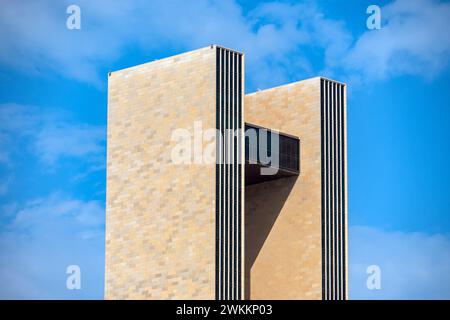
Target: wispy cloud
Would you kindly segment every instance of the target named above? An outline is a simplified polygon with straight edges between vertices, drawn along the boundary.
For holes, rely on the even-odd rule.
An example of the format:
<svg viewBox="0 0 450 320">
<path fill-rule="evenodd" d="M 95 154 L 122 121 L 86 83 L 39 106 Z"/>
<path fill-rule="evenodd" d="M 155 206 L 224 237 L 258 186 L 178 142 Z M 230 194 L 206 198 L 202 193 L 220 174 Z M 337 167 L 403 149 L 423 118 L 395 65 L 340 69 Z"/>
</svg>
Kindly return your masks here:
<svg viewBox="0 0 450 320">
<path fill-rule="evenodd" d="M 98 72 L 106 69 L 125 53 L 128 47 L 138 47 L 148 51 L 169 48 L 176 50 L 185 50 L 217 43 L 245 51 L 247 56 L 247 69 L 252 85 L 262 87 L 284 82 L 293 77 L 298 78 L 310 76 L 320 72 L 348 79 L 378 80 L 402 74 L 410 74 L 432 77 L 447 68 L 450 44 L 446 31 L 450 29 L 450 3 L 433 0 L 422 0 L 416 1 L 396 0 L 382 7 L 383 26 L 382 30 L 368 31 L 357 37 L 345 27 L 344 21 L 326 18 L 316 1 L 311 0 L 293 4 L 273 1 L 261 4 L 247 13 L 233 0 L 210 1 L 202 0 L 188 2 L 184 1 L 94 1 L 80 0 L 76 2 L 82 9 L 82 29 L 74 31 L 67 30 L 65 25 L 67 1 L 23 1 L 5 0 L 0 15 L 0 35 L 2 42 L 0 49 L 0 63 L 39 73 L 50 71 L 82 81 L 99 84 L 105 77 Z M 304 53 L 318 52 L 319 62 L 306 59 Z"/>
<path fill-rule="evenodd" d="M 63 123 L 58 126 L 46 126 L 37 134 L 35 144 L 35 150 L 41 159 L 48 164 L 53 164 L 59 159 L 64 157 L 82 159 L 89 159 L 96 162 L 100 161 L 104 161 L 104 155 L 106 151 L 105 146 L 106 133 L 104 127 Z"/>
<path fill-rule="evenodd" d="M 44 120 L 35 107 L 16 104 L 12 103 L 0 104 L 0 151 L 1 149 L 0 158 L 0 164 L 12 166 L 14 162 L 11 157 L 13 153 L 17 152 L 19 154 L 24 151 L 22 144 L 19 148 L 18 143 L 22 138 L 34 135 L 36 131 L 40 130 L 41 127 Z"/>
<path fill-rule="evenodd" d="M 117 27 L 112 30 L 110 25 L 106 24 L 108 16 L 114 20 L 113 12 L 117 14 L 115 18 L 120 18 L 127 10 L 124 2 L 112 6 L 106 1 L 96 1 L 99 7 L 88 10 L 93 7 L 86 1 L 79 1 L 85 11 L 82 12 L 83 27 L 90 32 L 72 32 L 66 28 L 66 7 L 72 3 L 68 1 L 22 1 L 6 0 L 2 2 L 0 13 L 0 34 L 3 44 L 0 49 L 0 61 L 10 66 L 15 67 L 32 74 L 44 74 L 50 71 L 59 74 L 78 80 L 93 83 L 99 86 L 100 78 L 96 64 L 100 61 L 107 61 L 117 56 L 120 42 L 122 38 Z M 111 13 L 111 7 L 115 8 Z M 117 32 L 117 39 L 114 33 Z"/>
<path fill-rule="evenodd" d="M 3 221 L 9 221 L 0 227 L 0 280 L 2 284 L 0 291 L 0 298 L 14 299 L 73 298 L 102 298 L 103 260 L 104 247 L 102 240 L 104 236 L 104 206 L 96 201 L 87 201 L 65 196 L 59 193 L 54 193 L 45 198 L 33 199 L 21 205 L 15 203 L 9 206 L 4 206 L 0 212 L 3 217 Z M 65 286 L 66 274 L 66 267 L 72 264 L 80 265 L 82 273 L 82 291 L 68 291 Z"/>
<path fill-rule="evenodd" d="M 158 50 L 162 47 L 185 50 L 217 43 L 245 51 L 252 63 L 248 66 L 255 71 L 253 76 L 263 85 L 268 82 L 284 80 L 294 64 L 298 73 L 308 72 L 311 67 L 307 61 L 297 54 L 301 47 L 317 36 L 309 33 L 309 20 L 315 24 L 328 21 L 308 4 L 288 5 L 273 3 L 263 5 L 246 15 L 236 2 L 231 0 L 211 1 L 201 0 L 189 2 L 183 1 L 144 1 L 140 0 L 124 1 L 78 1 L 82 14 L 82 30 L 73 31 L 67 30 L 64 22 L 67 17 L 65 9 L 69 2 L 24 1 L 20 2 L 8 0 L 2 5 L 0 32 L 4 44 L 0 49 L 0 62 L 38 73 L 50 71 L 75 79 L 96 84 L 100 82 L 99 70 L 108 66 L 123 53 L 127 47 L 136 46 L 146 50 Z M 329 45 L 322 41 L 317 43 L 318 46 Z M 328 37 L 328 33 L 322 35 Z"/>
<path fill-rule="evenodd" d="M 344 56 L 345 60 L 344 67 L 355 74 L 359 74 L 361 78 L 376 80 L 384 79 L 394 76 L 405 74 L 423 76 L 427 78 L 432 78 L 448 67 L 450 52 L 450 38 L 447 33 L 450 28 L 450 3 L 433 0 L 421 0 L 415 1 L 397 0 L 381 8 L 383 22 L 381 30 L 367 31 L 358 38 L 353 46 Z M 336 60 L 335 67 L 343 60 Z"/>
<path fill-rule="evenodd" d="M 450 239 L 449 235 L 400 232 L 389 232 L 370 227 L 354 226 L 349 229 L 350 275 L 350 298 L 355 299 L 450 299 L 450 294 L 450 245 Z M 367 277 L 366 270 L 369 265 L 378 265 L 381 269 L 381 290 L 369 290 L 366 285 Z"/>
<path fill-rule="evenodd" d="M 0 146 L 2 146 L 4 163 L 12 165 L 11 153 L 17 157 L 24 154 L 24 146 L 28 146 L 28 151 L 37 156 L 44 165 L 44 169 L 57 165 L 58 160 L 65 159 L 73 159 L 86 164 L 92 168 L 105 169 L 106 135 L 106 130 L 104 126 L 95 126 L 71 121 L 69 116 L 63 112 L 54 110 L 43 112 L 38 107 L 13 104 L 0 104 L 0 111 L 0 137 L 4 137 L 0 141 Z M 22 139 L 19 148 L 17 142 Z"/>
<path fill-rule="evenodd" d="M 102 298 L 102 289 L 104 250 L 104 205 L 100 201 L 86 200 L 86 197 L 70 197 L 61 192 L 56 192 L 42 198 L 36 198 L 23 202 L 15 198 L 0 207 L 0 280 L 2 284 L 0 291 L 0 298 L 38 299 L 45 298 Z M 14 184 L 14 171 L 21 166 L 18 162 L 25 161 L 29 166 L 29 161 L 37 160 L 37 168 L 44 172 L 57 168 L 66 170 L 73 165 L 81 167 L 88 172 L 105 169 L 105 144 L 106 134 L 104 126 L 97 126 L 80 123 L 72 120 L 69 114 L 58 110 L 51 110 L 17 104 L 0 104 L 0 150 L 4 151 L 4 161 L 1 168 L 3 176 L 0 185 L 0 194 L 8 191 L 10 184 Z M 82 291 L 68 291 L 65 286 L 66 274 L 66 267 L 72 264 L 80 265 L 82 272 Z M 61 185 L 58 190 L 65 187 Z"/>
<path fill-rule="evenodd" d="M 1 196 L 7 193 L 8 191 L 9 186 L 12 180 L 13 180 L 12 175 L 9 176 L 5 178 L 0 181 L 0 196 Z"/>
<path fill-rule="evenodd" d="M 73 227 L 77 230 L 88 231 L 92 231 L 91 228 L 97 229 L 102 227 L 104 223 L 104 210 L 97 201 L 84 201 L 63 197 L 60 193 L 55 193 L 43 199 L 34 199 L 26 203 L 23 207 L 15 213 L 14 218 L 6 230 L 18 232 L 23 232 L 31 236 L 36 232 L 43 236 L 52 226 L 55 221 L 60 219 L 70 222 L 68 225 Z"/>
</svg>

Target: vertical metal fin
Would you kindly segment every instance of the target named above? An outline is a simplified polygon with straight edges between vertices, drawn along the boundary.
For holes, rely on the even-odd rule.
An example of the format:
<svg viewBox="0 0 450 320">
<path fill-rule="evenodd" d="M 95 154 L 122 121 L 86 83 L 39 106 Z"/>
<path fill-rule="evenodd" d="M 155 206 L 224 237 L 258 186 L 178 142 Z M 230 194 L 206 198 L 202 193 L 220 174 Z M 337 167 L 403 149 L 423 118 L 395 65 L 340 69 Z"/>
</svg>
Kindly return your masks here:
<svg viewBox="0 0 450 320">
<path fill-rule="evenodd" d="M 345 174 L 346 162 L 345 141 L 345 85 L 326 79 L 321 79 L 320 87 L 321 95 L 321 130 L 322 134 L 321 145 L 322 151 L 321 162 L 322 224 L 322 298 L 328 300 L 346 300 L 347 282 L 346 231 L 346 187 Z"/>
<path fill-rule="evenodd" d="M 242 134 L 237 135 L 242 129 L 242 79 L 243 75 L 241 71 L 242 65 L 242 54 L 216 46 L 216 79 L 217 83 L 216 98 L 216 129 L 220 132 L 222 145 L 216 148 L 216 159 L 221 162 L 216 165 L 216 299 L 227 300 L 241 299 L 242 281 L 242 247 L 243 231 L 241 226 L 243 217 L 242 211 L 242 169 L 241 162 Z M 215 140 L 220 143 L 219 139 Z"/>
</svg>

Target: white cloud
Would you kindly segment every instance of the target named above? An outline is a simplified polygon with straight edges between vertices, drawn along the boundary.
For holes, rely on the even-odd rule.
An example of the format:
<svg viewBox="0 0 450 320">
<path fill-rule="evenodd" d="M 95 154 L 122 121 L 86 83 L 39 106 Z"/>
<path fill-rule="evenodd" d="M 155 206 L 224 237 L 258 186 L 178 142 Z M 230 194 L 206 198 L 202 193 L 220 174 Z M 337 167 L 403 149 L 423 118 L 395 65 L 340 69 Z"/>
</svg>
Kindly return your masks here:
<svg viewBox="0 0 450 320">
<path fill-rule="evenodd" d="M 36 136 L 35 147 L 36 151 L 41 159 L 48 164 L 53 164 L 59 159 L 65 157 L 79 158 L 80 159 L 88 157 L 95 157 L 102 155 L 106 152 L 104 144 L 105 138 L 106 140 L 104 127 L 84 125 L 67 124 L 63 124 L 59 126 L 49 126 L 42 129 Z M 102 162 L 105 159 L 101 157 Z"/>
<path fill-rule="evenodd" d="M 51 71 L 75 79 L 99 85 L 107 77 L 99 74 L 100 69 L 104 71 L 130 47 L 137 47 L 146 51 L 166 49 L 181 51 L 217 43 L 244 51 L 247 56 L 247 68 L 253 85 L 263 87 L 284 82 L 291 78 L 296 79 L 323 73 L 340 77 L 376 80 L 403 74 L 411 74 L 432 77 L 447 67 L 450 48 L 450 40 L 446 33 L 450 28 L 450 3 L 433 0 L 421 0 L 417 1 L 397 0 L 382 7 L 383 26 L 382 30 L 368 31 L 356 39 L 345 27 L 345 22 L 325 17 L 314 0 L 293 4 L 274 2 L 265 2 L 246 14 L 234 0 L 210 1 L 145 1 L 141 0 L 115 1 L 94 1 L 80 0 L 76 3 L 81 7 L 82 30 L 69 30 L 65 28 L 66 11 L 69 1 L 23 1 L 5 0 L 0 15 L 0 35 L 2 42 L 0 49 L 0 63 L 17 67 L 28 72 L 45 73 Z M 305 50 L 318 51 L 324 62 L 317 66 L 305 57 Z"/>
<path fill-rule="evenodd" d="M 186 1 L 113 1 L 78 1 L 77 5 L 81 8 L 81 30 L 67 30 L 65 26 L 66 13 L 65 9 L 69 2 L 33 1 L 20 1 L 8 0 L 1 5 L 3 9 L 0 13 L 0 36 L 3 40 L 3 44 L 0 48 L 0 62 L 20 68 L 29 72 L 44 73 L 49 70 L 77 80 L 98 84 L 106 77 L 98 74 L 101 65 L 105 70 L 129 46 L 137 46 L 147 51 L 164 47 L 186 50 L 217 43 L 244 50 L 252 61 L 251 68 L 258 71 L 254 78 L 261 77 L 265 83 L 274 77 L 281 79 L 285 78 L 285 64 L 287 60 L 295 60 L 288 56 L 307 40 L 308 34 L 297 26 L 297 18 L 292 13 L 301 13 L 316 14 L 305 5 L 297 5 L 293 6 L 272 4 L 259 8 L 246 17 L 237 3 L 230 0 L 212 1 L 200 0 L 187 3 Z M 269 22 L 260 24 L 262 20 L 273 16 L 269 10 L 276 10 L 277 24 Z M 308 68 L 306 61 L 301 61 L 296 66 Z M 285 21 L 278 18 L 283 15 L 289 19 Z"/>
<path fill-rule="evenodd" d="M 450 28 L 450 3 L 431 0 L 419 0 L 415 1 L 397 0 L 381 8 L 383 24 L 381 30 L 368 31 L 361 35 L 349 52 L 345 56 L 345 68 L 352 72 L 359 73 L 361 77 L 376 80 L 404 74 L 418 75 L 430 78 L 443 71 L 448 65 L 450 54 L 450 38 L 447 33 Z M 341 63 L 340 60 L 335 65 Z"/>
<path fill-rule="evenodd" d="M 15 153 L 23 156 L 24 150 L 24 146 L 29 145 L 29 151 L 33 152 L 47 167 L 55 166 L 58 160 L 67 158 L 80 160 L 96 170 L 100 170 L 105 168 L 106 138 L 106 130 L 104 126 L 97 126 L 75 123 L 69 120 L 69 117 L 62 112 L 56 111 L 48 111 L 44 112 L 33 106 L 27 106 L 15 104 L 0 104 L 0 122 L 2 125 L 0 128 L 0 146 L 2 147 L 4 163 L 12 164 L 11 153 Z M 18 146 L 19 139 L 27 139 L 20 143 L 20 149 Z"/>
<path fill-rule="evenodd" d="M 5 206 L 0 213 L 8 222 L 2 225 L 0 229 L 0 280 L 2 284 L 0 288 L 0 299 L 39 299 L 102 298 L 103 269 L 104 261 L 104 208 L 98 201 L 85 201 L 68 197 L 55 193 L 46 198 L 32 200 L 22 205 L 13 204 L 9 206 Z M 73 264 L 81 266 L 82 291 L 68 291 L 65 286 L 66 276 L 66 266 Z"/>
<path fill-rule="evenodd" d="M 9 186 L 13 178 L 12 179 L 12 175 L 11 175 L 6 178 L 5 178 L 1 181 L 0 182 L 0 196 L 2 196 L 6 194 L 8 192 Z"/>
<path fill-rule="evenodd" d="M 450 239 L 449 235 L 400 232 L 388 232 L 368 227 L 354 226 L 349 228 L 350 294 L 350 299 L 450 299 L 450 294 Z M 366 286 L 367 277 L 366 270 L 369 265 L 378 265 L 381 269 L 381 290 L 369 290 Z"/>
<path fill-rule="evenodd" d="M 181 51 L 217 43 L 244 51 L 248 59 L 247 67 L 251 83 L 262 88 L 287 81 L 292 77 L 297 79 L 322 73 L 353 79 L 377 80 L 403 74 L 411 74 L 433 77 L 447 67 L 450 48 L 450 40 L 446 33 L 450 28 L 450 4 L 433 0 L 396 0 L 382 8 L 383 26 L 382 30 L 368 31 L 356 39 L 345 27 L 344 21 L 326 18 L 314 1 L 294 4 L 274 2 L 265 2 L 246 14 L 235 1 L 213 1 L 201 0 L 193 2 L 175 1 L 78 1 L 82 15 L 82 30 L 67 30 L 65 26 L 66 11 L 69 1 L 21 1 L 7 0 L 2 3 L 0 14 L 0 35 L 2 42 L 0 49 L 0 63 L 18 67 L 28 72 L 45 73 L 49 71 L 59 73 L 67 77 L 99 85 L 105 81 L 105 75 L 98 74 L 100 70 L 106 71 L 113 62 L 120 58 L 126 48 L 136 46 L 147 51 L 165 48 Z M 304 50 L 318 50 L 323 53 L 323 63 L 318 65 L 305 58 Z"/>
<path fill-rule="evenodd" d="M 100 6 L 92 10 L 88 9 L 93 6 L 81 0 L 83 10 L 82 15 L 82 30 L 90 30 L 87 32 L 68 30 L 66 26 L 66 20 L 68 16 L 66 9 L 71 3 L 67 1 L 35 1 L 31 0 L 25 1 L 3 0 L 0 15 L 0 37 L 3 43 L 0 49 L 0 60 L 11 66 L 17 67 L 28 73 L 41 74 L 49 70 L 79 80 L 99 84 L 100 78 L 95 65 L 98 61 L 107 60 L 117 56 L 119 43 L 122 39 L 118 28 L 111 30 L 103 17 L 108 18 L 110 12 L 107 1 L 95 1 Z M 115 5 L 117 17 L 126 12 L 124 2 Z M 94 24 L 88 24 L 92 18 Z"/>
<path fill-rule="evenodd" d="M 32 135 L 34 130 L 38 130 L 42 124 L 41 116 L 38 115 L 36 108 L 12 103 L 0 104 L 0 124 L 1 122 L 0 131 L 0 163 L 10 167 L 14 164 L 10 154 L 16 152 L 23 152 L 23 150 L 18 148 L 17 143 L 21 137 Z"/>
<path fill-rule="evenodd" d="M 60 193 L 54 193 L 45 198 L 34 199 L 25 203 L 19 203 L 15 200 L 0 207 L 0 280 L 2 284 L 0 288 L 0 299 L 73 298 L 102 298 L 102 287 L 104 255 L 104 208 L 102 202 L 74 198 L 65 196 Z M 89 172 L 104 169 L 105 163 L 105 143 L 106 135 L 104 127 L 74 123 L 66 113 L 55 110 L 43 112 L 38 107 L 14 104 L 0 104 L 0 149 L 4 151 L 7 159 L 7 170 L 15 169 L 16 162 L 25 159 L 29 160 L 29 152 L 33 153 L 40 161 L 42 171 L 60 165 L 62 159 L 76 160 L 75 165 L 84 164 Z M 66 267 L 72 264 L 80 265 L 82 272 L 82 291 L 70 291 L 65 288 Z M 13 175 L 4 174 L 6 178 L 0 182 L 0 196 L 3 191 L 7 192 Z"/>
<path fill-rule="evenodd" d="M 54 221 L 64 220 L 69 221 L 73 228 L 93 228 L 102 227 L 104 220 L 104 211 L 97 201 L 84 201 L 63 197 L 59 194 L 55 193 L 44 199 L 35 199 L 26 203 L 23 208 L 19 209 L 15 214 L 14 218 L 8 228 L 8 231 L 25 232 L 30 229 L 34 232 L 53 226 Z"/>
</svg>

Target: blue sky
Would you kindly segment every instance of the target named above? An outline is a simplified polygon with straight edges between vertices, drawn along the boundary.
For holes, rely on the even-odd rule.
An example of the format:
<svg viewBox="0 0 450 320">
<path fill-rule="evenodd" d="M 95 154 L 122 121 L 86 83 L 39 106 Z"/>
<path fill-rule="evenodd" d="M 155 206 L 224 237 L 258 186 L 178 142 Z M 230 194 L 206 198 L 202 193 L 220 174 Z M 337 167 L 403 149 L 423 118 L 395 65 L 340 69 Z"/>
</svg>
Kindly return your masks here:
<svg viewBox="0 0 450 320">
<path fill-rule="evenodd" d="M 437 0 L 349 1 L 191 1 L 149 1 L 139 0 L 117 1 L 25 1 L 3 0 L 0 6 L 0 257 L 0 298 L 64 298 L 103 299 L 107 72 L 157 59 L 215 43 L 246 52 L 246 88 L 248 92 L 319 75 L 331 77 L 348 83 L 348 133 L 350 298 L 450 299 L 450 170 L 449 166 L 450 78 L 450 2 Z M 66 267 L 72 264 L 80 265 L 82 274 L 82 290 L 66 290 Z M 368 30 L 366 9 L 371 3 L 381 6 L 382 30 Z M 81 7 L 81 30 L 68 30 L 66 9 L 71 3 Z M 381 266 L 381 290 L 368 290 L 366 268 L 374 264 Z"/>
</svg>

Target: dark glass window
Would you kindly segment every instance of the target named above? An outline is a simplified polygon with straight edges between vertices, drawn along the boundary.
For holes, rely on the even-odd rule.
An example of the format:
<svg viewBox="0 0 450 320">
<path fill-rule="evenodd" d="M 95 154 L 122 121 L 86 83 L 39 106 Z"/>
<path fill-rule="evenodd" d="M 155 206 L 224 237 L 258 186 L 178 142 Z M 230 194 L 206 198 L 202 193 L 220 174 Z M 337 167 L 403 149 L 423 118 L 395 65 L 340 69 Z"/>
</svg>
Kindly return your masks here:
<svg viewBox="0 0 450 320">
<path fill-rule="evenodd" d="M 263 128 L 249 124 L 245 124 L 246 135 L 245 148 L 245 157 L 247 162 L 251 161 L 259 163 L 262 163 L 260 156 L 262 154 L 270 158 L 278 156 L 278 166 L 280 169 L 284 169 L 292 171 L 299 172 L 299 138 L 294 137 L 277 132 L 273 132 L 269 129 Z M 278 137 L 278 151 L 274 146 L 274 144 Z M 265 142 L 261 139 L 261 135 L 266 137 Z M 271 163 L 268 165 L 275 165 Z M 254 132 L 248 132 L 249 130 Z"/>
</svg>

